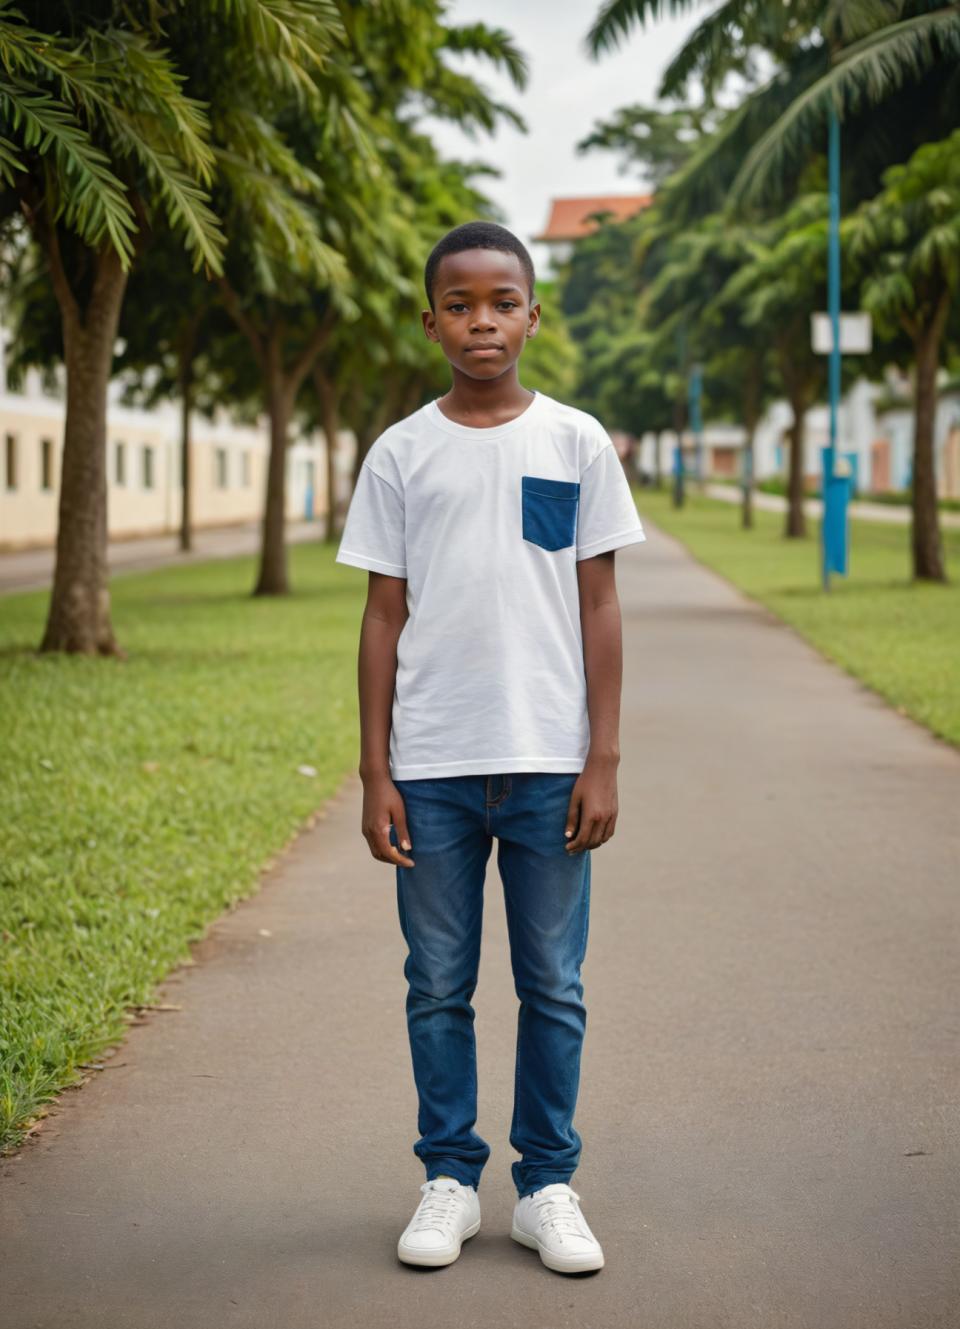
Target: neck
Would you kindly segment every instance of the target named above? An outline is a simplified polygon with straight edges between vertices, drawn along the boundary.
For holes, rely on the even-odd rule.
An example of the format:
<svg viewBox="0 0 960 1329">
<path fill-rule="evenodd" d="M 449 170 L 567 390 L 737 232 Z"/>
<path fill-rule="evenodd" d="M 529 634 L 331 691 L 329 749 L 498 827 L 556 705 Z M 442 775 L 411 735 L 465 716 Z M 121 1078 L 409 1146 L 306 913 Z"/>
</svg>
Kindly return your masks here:
<svg viewBox="0 0 960 1329">
<path fill-rule="evenodd" d="M 498 377 L 490 380 L 478 380 L 469 377 L 456 367 L 452 367 L 453 382 L 450 390 L 441 400 L 446 414 L 468 421 L 476 418 L 479 423 L 486 420 L 496 424 L 520 414 L 530 403 L 535 394 L 520 384 L 516 363 Z"/>
</svg>

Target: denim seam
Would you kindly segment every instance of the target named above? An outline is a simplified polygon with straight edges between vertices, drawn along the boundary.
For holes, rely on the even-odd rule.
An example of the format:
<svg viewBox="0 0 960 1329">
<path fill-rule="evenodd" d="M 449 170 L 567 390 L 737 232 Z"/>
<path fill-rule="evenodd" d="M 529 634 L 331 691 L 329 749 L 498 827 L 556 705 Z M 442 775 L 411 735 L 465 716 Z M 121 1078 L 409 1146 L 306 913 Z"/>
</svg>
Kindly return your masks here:
<svg viewBox="0 0 960 1329">
<path fill-rule="evenodd" d="M 567 1170 L 561 1172 L 541 1172 L 538 1174 L 539 1178 L 537 1185 L 528 1190 L 524 1190 L 518 1197 L 523 1198 L 546 1185 L 558 1182 L 569 1184 L 571 1179 L 574 1174 L 573 1171 Z"/>
<path fill-rule="evenodd" d="M 589 881 L 585 885 L 584 896 L 585 894 L 584 907 L 583 928 L 579 951 L 578 970 L 585 960 L 589 921 L 590 895 Z M 588 856 L 591 851 L 587 850 Z"/>
</svg>

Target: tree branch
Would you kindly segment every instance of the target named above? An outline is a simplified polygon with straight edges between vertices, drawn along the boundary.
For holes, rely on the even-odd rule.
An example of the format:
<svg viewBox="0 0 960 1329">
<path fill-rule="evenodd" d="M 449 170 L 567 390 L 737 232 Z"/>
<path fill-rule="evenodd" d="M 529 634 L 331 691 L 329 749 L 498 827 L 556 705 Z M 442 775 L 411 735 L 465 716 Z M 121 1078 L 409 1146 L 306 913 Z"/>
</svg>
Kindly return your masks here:
<svg viewBox="0 0 960 1329">
<path fill-rule="evenodd" d="M 266 346 L 254 323 L 242 308 L 238 295 L 226 277 L 221 275 L 216 280 L 224 306 L 239 328 L 248 338 L 256 359 L 262 370 L 266 371 Z"/>
<path fill-rule="evenodd" d="M 317 324 L 302 353 L 295 362 L 290 375 L 295 394 L 329 338 L 335 322 L 335 316 L 332 310 L 328 309 L 321 321 Z"/>
<path fill-rule="evenodd" d="M 17 189 L 22 211 L 47 258 L 53 288 L 65 325 L 72 330 L 79 328 L 82 323 L 81 309 L 70 284 L 63 262 L 56 225 L 49 217 L 46 201 L 36 190 L 35 182 L 30 176 L 27 180 L 17 179 Z"/>
</svg>

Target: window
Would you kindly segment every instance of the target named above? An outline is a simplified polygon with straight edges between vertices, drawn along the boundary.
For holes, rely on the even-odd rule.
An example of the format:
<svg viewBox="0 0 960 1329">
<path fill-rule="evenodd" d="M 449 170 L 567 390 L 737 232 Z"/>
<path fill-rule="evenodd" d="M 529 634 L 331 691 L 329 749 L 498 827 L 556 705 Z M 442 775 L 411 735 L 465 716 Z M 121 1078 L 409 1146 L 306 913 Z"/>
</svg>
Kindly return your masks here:
<svg viewBox="0 0 960 1329">
<path fill-rule="evenodd" d="M 227 488 L 228 478 L 228 474 L 227 449 L 220 447 L 214 449 L 215 473 L 215 483 L 218 488 L 223 489 Z"/>
<path fill-rule="evenodd" d="M 251 483 L 251 455 L 249 449 L 245 449 L 241 454 L 241 469 L 242 483 L 243 487 L 249 487 Z"/>
<path fill-rule="evenodd" d="M 51 491 L 53 487 L 52 471 L 53 467 L 53 445 L 51 440 L 43 438 L 40 442 L 40 471 L 41 475 L 40 486 L 43 491 Z"/>
<path fill-rule="evenodd" d="M 146 490 L 153 490 L 155 481 L 154 472 L 154 450 L 152 446 L 148 445 L 144 445 L 142 449 L 142 487 Z"/>
<path fill-rule="evenodd" d="M 5 436 L 5 486 L 8 491 L 14 491 L 17 487 L 17 438 L 8 432 Z"/>
<path fill-rule="evenodd" d="M 115 484 L 123 487 L 126 483 L 126 446 L 124 442 L 117 442 L 115 446 Z"/>
</svg>

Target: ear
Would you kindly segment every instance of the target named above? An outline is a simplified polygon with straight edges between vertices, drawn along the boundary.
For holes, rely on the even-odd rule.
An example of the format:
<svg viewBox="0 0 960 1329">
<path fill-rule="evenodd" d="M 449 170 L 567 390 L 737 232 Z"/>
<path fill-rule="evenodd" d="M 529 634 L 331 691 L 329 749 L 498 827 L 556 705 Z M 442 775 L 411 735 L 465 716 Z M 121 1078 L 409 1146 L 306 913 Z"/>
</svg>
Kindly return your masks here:
<svg viewBox="0 0 960 1329">
<path fill-rule="evenodd" d="M 526 333 L 527 338 L 531 338 L 535 336 L 539 330 L 541 313 L 541 304 L 538 302 L 530 306 L 528 322 Z"/>
<path fill-rule="evenodd" d="M 426 337 L 433 342 L 439 342 L 439 335 L 436 324 L 436 316 L 433 310 L 428 309 L 421 312 L 422 324 Z"/>
</svg>

